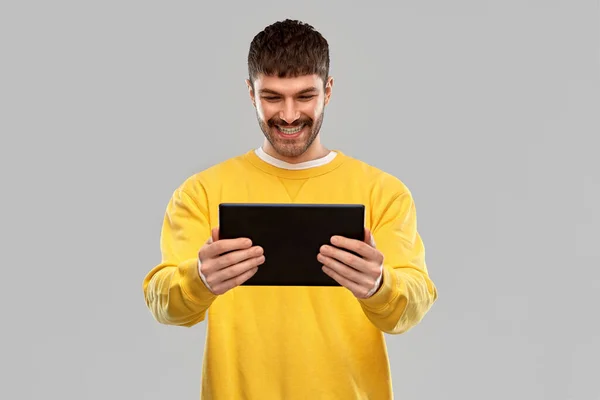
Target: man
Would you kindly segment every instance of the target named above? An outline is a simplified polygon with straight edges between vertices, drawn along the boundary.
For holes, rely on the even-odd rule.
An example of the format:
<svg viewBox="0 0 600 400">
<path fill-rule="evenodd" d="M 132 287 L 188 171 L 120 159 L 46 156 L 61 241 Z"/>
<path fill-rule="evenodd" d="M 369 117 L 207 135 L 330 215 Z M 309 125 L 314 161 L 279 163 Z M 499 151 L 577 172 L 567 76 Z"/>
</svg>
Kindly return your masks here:
<svg viewBox="0 0 600 400">
<path fill-rule="evenodd" d="M 410 191 L 398 179 L 342 152 L 326 149 L 319 138 L 325 108 L 331 97 L 333 81 L 329 74 L 329 51 L 327 41 L 309 25 L 296 21 L 286 20 L 267 27 L 252 40 L 248 57 L 249 77 L 246 84 L 265 140 L 261 147 L 215 165 L 188 178 L 174 193 L 167 207 L 161 235 L 162 262 L 149 272 L 143 283 L 146 304 L 159 323 L 191 327 L 207 319 L 207 329 L 202 378 L 202 399 L 342 399 L 391 399 L 393 395 L 384 334 L 401 334 L 418 324 L 437 299 L 437 290 L 427 273 L 422 240 L 417 232 L 415 207 Z M 269 255 L 246 239 L 219 240 L 218 205 L 223 202 L 293 203 L 360 203 L 366 206 L 365 241 L 334 237 L 330 246 L 324 245 L 318 257 L 325 273 L 340 283 L 342 287 L 253 287 L 239 286 L 254 274 Z"/>
</svg>

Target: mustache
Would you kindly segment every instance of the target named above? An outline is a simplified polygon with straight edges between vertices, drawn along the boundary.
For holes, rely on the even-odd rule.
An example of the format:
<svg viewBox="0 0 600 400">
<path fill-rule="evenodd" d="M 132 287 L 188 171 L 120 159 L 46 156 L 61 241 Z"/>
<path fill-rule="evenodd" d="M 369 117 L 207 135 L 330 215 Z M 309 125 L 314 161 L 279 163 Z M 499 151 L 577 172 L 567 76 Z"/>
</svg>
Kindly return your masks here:
<svg viewBox="0 0 600 400">
<path fill-rule="evenodd" d="M 271 127 L 273 127 L 277 125 L 285 127 L 294 127 L 299 126 L 304 124 L 310 126 L 312 126 L 313 121 L 309 118 L 303 118 L 295 120 L 293 123 L 289 124 L 286 122 L 278 118 L 273 118 L 266 122 Z"/>
</svg>

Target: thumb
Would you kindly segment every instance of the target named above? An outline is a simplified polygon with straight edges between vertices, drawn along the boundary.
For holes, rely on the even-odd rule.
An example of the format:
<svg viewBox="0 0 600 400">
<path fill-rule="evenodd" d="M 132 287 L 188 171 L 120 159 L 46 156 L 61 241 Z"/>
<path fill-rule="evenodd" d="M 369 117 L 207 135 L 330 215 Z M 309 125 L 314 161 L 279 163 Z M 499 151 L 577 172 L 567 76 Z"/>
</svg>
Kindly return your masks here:
<svg viewBox="0 0 600 400">
<path fill-rule="evenodd" d="M 211 236 L 207 241 L 208 244 L 210 244 L 219 240 L 219 228 L 217 227 L 215 228 L 213 228 L 211 232 Z"/>
<path fill-rule="evenodd" d="M 376 246 L 374 238 L 371 232 L 368 228 L 365 228 L 365 237 L 364 241 L 371 246 L 375 248 Z"/>
</svg>

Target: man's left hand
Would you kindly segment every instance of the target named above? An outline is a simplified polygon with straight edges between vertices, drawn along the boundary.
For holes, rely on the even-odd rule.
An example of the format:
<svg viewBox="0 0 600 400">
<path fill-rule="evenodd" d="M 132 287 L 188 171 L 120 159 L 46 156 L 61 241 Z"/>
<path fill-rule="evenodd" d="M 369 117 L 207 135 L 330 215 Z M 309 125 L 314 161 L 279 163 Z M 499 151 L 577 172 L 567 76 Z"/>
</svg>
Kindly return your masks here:
<svg viewBox="0 0 600 400">
<path fill-rule="evenodd" d="M 337 236 L 331 237 L 331 244 L 334 246 L 326 245 L 322 246 L 317 258 L 323 265 L 323 271 L 337 282 L 351 291 L 355 297 L 363 299 L 372 296 L 379 288 L 381 284 L 382 272 L 384 257 L 382 253 L 376 249 L 371 232 L 365 228 L 365 237 L 363 241 Z M 355 252 L 358 256 L 351 253 L 349 251 Z"/>
</svg>

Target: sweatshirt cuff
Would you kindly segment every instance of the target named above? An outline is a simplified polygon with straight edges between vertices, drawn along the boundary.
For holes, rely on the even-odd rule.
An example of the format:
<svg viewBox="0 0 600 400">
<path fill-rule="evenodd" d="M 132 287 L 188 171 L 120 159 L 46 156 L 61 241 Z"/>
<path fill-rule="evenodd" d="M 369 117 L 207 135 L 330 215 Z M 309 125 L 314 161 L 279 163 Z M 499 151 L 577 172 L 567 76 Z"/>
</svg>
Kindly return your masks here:
<svg viewBox="0 0 600 400">
<path fill-rule="evenodd" d="M 181 277 L 181 285 L 183 290 L 187 296 L 191 300 L 197 303 L 203 304 L 213 299 L 217 296 L 210 291 L 201 278 L 199 273 L 198 260 L 194 258 L 185 261 L 179 265 L 179 273 Z"/>
<path fill-rule="evenodd" d="M 380 288 L 370 297 L 363 299 L 358 299 L 366 308 L 374 310 L 379 310 L 384 308 L 393 301 L 397 294 L 397 277 L 393 270 L 384 264 L 382 271 L 382 282 Z"/>
</svg>

